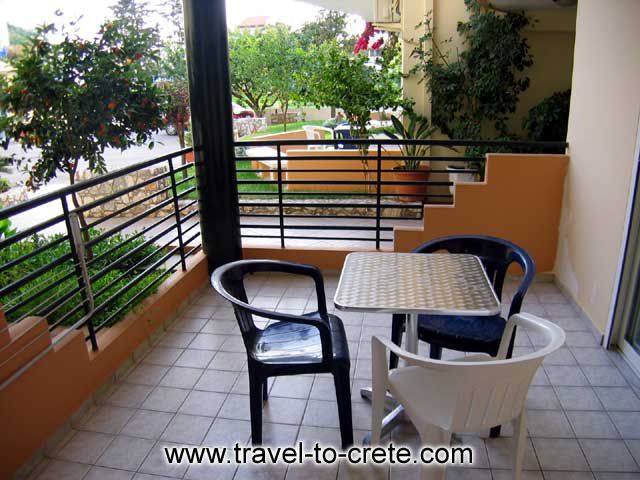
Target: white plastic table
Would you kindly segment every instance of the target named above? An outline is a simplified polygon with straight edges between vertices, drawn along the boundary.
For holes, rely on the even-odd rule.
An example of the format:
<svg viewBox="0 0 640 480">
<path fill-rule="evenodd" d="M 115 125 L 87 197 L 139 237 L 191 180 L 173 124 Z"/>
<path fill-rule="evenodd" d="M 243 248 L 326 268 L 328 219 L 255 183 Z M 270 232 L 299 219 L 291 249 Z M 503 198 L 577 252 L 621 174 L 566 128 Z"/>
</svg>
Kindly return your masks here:
<svg viewBox="0 0 640 480">
<path fill-rule="evenodd" d="M 500 304 L 483 267 L 478 257 L 466 254 L 431 254 L 364 252 L 358 252 L 347 255 L 334 300 L 337 309 L 346 311 L 407 314 L 406 347 L 410 353 L 418 353 L 418 314 L 457 316 L 492 316 L 500 313 Z M 397 422 L 403 411 L 403 406 L 397 406 L 385 418 L 383 424 L 383 434 L 387 434 Z M 370 399 L 370 389 L 363 389 L 360 393 Z"/>
</svg>

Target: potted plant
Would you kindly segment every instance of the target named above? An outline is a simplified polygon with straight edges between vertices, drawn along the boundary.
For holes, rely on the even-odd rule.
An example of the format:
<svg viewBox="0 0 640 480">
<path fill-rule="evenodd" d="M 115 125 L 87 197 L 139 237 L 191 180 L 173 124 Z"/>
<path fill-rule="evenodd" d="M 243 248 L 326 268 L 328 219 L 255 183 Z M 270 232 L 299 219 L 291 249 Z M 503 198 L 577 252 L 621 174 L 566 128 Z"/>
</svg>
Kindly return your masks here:
<svg viewBox="0 0 640 480">
<path fill-rule="evenodd" d="M 422 157 L 426 157 L 430 149 L 430 145 L 402 145 L 400 149 L 404 158 L 394 169 L 392 179 L 396 182 L 427 182 L 430 176 L 430 167 L 422 164 Z M 436 129 L 431 127 L 428 119 L 413 112 L 409 112 L 409 124 L 405 126 L 395 115 L 390 116 L 395 131 L 385 130 L 385 134 L 393 139 L 406 139 L 425 140 L 430 138 Z M 413 184 L 396 185 L 395 190 L 401 201 L 421 201 L 426 194 L 427 184 Z"/>
</svg>

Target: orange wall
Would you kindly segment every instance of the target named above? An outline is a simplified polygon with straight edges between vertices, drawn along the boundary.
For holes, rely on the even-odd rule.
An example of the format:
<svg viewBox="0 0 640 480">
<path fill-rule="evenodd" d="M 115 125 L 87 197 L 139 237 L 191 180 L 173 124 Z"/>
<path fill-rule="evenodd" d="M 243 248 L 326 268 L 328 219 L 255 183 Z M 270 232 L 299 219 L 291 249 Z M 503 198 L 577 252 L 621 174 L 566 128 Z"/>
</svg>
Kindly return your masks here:
<svg viewBox="0 0 640 480">
<path fill-rule="evenodd" d="M 290 156 L 309 156 L 320 157 L 316 160 L 295 160 L 287 159 L 287 170 L 361 170 L 357 172 L 341 172 L 323 173 L 313 172 L 309 173 L 301 172 L 285 172 L 285 180 L 344 181 L 365 181 L 366 177 L 361 155 L 359 150 L 322 150 L 290 149 L 286 154 Z M 364 185 L 345 185 L 291 184 L 287 186 L 287 191 L 320 191 L 343 192 L 365 191 Z M 379 163 L 376 158 L 377 152 L 372 150 L 367 159 L 370 177 L 369 181 L 375 181 L 377 177 L 376 171 Z M 382 169 L 391 169 L 397 165 L 397 160 L 382 161 Z M 400 156 L 400 150 L 387 150 L 382 152 L 383 156 Z M 357 157 L 353 160 L 344 159 L 328 160 L 322 158 L 337 156 L 344 157 Z M 391 173 L 382 173 L 382 181 L 393 181 Z M 394 186 L 383 187 L 383 193 L 394 193 Z"/>
<path fill-rule="evenodd" d="M 457 184 L 453 205 L 426 205 L 424 211 L 424 227 L 417 229 L 402 227 L 395 228 L 395 251 L 408 251 L 425 241 L 442 236 L 457 234 L 481 234 L 502 237 L 524 247 L 535 260 L 537 273 L 552 271 L 554 267 L 564 183 L 569 157 L 565 155 L 488 154 L 485 183 Z"/>
<path fill-rule="evenodd" d="M 163 323 L 171 318 L 181 304 L 195 291 L 208 281 L 206 256 L 200 252 L 189 259 L 187 273 L 180 272 L 160 285 L 158 292 L 144 302 L 135 313 L 129 316 L 112 328 L 100 332 L 98 340 L 100 347 L 98 352 L 91 352 L 81 330 L 72 333 L 24 374 L 0 392 L 0 423 L 1 427 L 0 450 L 2 457 L 0 464 L 0 478 L 11 478 L 12 474 L 38 451 L 44 444 L 132 355 L 135 350 L 153 333 L 163 327 Z"/>
</svg>

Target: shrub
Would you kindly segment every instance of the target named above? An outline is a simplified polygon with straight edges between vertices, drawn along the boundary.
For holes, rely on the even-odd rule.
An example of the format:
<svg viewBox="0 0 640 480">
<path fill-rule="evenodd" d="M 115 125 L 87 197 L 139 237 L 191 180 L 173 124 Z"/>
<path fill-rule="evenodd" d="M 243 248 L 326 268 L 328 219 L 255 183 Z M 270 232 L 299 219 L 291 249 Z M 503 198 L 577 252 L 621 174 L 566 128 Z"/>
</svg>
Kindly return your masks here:
<svg viewBox="0 0 640 480">
<path fill-rule="evenodd" d="M 526 131 L 530 140 L 537 141 L 565 141 L 567 136 L 568 121 L 571 95 L 571 89 L 560 92 L 556 92 L 542 101 L 538 104 L 530 109 L 523 121 L 523 127 Z"/>
<path fill-rule="evenodd" d="M 96 260 L 89 266 L 89 275 L 93 276 L 105 268 L 109 268 L 107 274 L 91 283 L 96 307 L 108 300 L 107 308 L 93 317 L 93 325 L 100 325 L 108 319 L 107 327 L 120 320 L 145 298 L 157 291 L 157 284 L 150 288 L 126 308 L 122 308 L 126 302 L 133 298 L 160 277 L 168 273 L 163 267 L 157 269 L 135 284 L 127 288 L 130 282 L 158 259 L 163 252 L 154 245 L 143 245 L 146 240 L 142 237 L 131 239 L 134 234 L 116 234 L 94 245 L 93 255 Z M 74 262 L 69 259 L 58 264 L 13 292 L 0 298 L 0 303 L 5 306 L 5 310 L 21 303 L 25 303 L 7 315 L 7 321 L 12 322 L 18 321 L 23 315 L 36 315 L 40 313 L 52 303 L 68 294 L 71 298 L 62 304 L 59 308 L 47 315 L 48 322 L 53 325 L 68 314 L 61 325 L 71 325 L 80 319 L 84 313 L 81 292 L 70 294 L 78 285 Z M 0 266 L 48 245 L 52 246 L 9 268 L 0 275 L 0 289 L 55 261 L 59 258 L 70 253 L 70 243 L 60 234 L 52 235 L 35 235 L 0 250 Z M 101 234 L 100 230 L 92 228 L 90 235 L 92 239 Z M 119 265 L 113 265 L 127 254 L 132 255 Z"/>
</svg>

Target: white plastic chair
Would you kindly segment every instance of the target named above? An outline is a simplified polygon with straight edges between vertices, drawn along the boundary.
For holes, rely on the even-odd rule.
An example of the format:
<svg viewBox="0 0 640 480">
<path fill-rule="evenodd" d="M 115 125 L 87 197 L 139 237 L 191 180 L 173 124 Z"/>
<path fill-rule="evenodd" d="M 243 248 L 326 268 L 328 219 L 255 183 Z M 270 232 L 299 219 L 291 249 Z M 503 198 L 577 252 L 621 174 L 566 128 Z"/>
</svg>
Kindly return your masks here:
<svg viewBox="0 0 640 480">
<path fill-rule="evenodd" d="M 520 480 L 526 442 L 526 423 L 524 406 L 529 386 L 544 358 L 562 346 L 565 339 L 564 330 L 548 321 L 530 314 L 514 314 L 507 323 L 497 359 L 488 356 L 478 355 L 451 361 L 434 360 L 409 353 L 388 340 L 374 336 L 372 340 L 373 387 L 372 410 L 372 443 L 376 444 L 380 442 L 386 390 L 389 390 L 402 405 L 418 432 L 423 444 L 449 446 L 452 433 L 473 433 L 512 421 L 514 426 L 513 447 L 513 480 Z M 535 331 L 545 339 L 545 347 L 530 354 L 510 359 L 505 359 L 512 333 L 516 326 Z M 445 467 L 432 465 L 422 465 L 421 479 L 440 480 L 445 478 Z M 389 371 L 387 350 L 392 351 L 405 361 L 405 366 Z"/>
<path fill-rule="evenodd" d="M 309 125 L 304 125 L 303 130 L 305 131 L 307 140 L 325 140 L 325 132 L 331 133 L 333 139 L 333 130 L 325 127 Z M 307 148 L 309 150 L 323 150 L 328 149 L 329 145 L 308 145 Z"/>
</svg>

